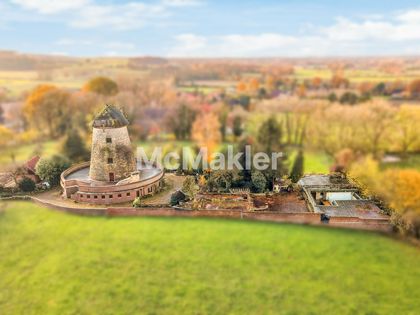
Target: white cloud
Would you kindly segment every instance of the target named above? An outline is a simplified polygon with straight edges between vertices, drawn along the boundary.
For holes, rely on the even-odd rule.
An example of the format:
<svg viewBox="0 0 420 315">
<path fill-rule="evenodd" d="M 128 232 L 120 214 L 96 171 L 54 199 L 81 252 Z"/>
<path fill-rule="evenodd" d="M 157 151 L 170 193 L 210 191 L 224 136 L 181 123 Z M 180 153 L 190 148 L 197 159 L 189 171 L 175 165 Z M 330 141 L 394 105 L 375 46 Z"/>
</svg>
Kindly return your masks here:
<svg viewBox="0 0 420 315">
<path fill-rule="evenodd" d="M 329 43 L 323 42 L 321 37 L 298 37 L 272 33 L 264 33 L 256 35 L 247 35 L 235 34 L 223 36 L 204 37 L 192 34 L 186 34 L 180 35 L 175 38 L 177 43 L 174 48 L 169 51 L 168 55 L 176 57 L 240 57 L 281 56 L 292 56 L 321 55 L 326 54 L 330 50 Z M 314 50 L 313 47 L 317 47 L 317 51 Z"/>
<path fill-rule="evenodd" d="M 355 21 L 345 18 L 337 18 L 334 24 L 328 27 L 319 27 L 313 26 L 312 29 L 306 28 L 304 33 L 300 33 L 296 35 L 286 35 L 279 33 L 263 33 L 250 35 L 246 34 L 234 34 L 218 36 L 202 36 L 195 34 L 183 34 L 175 37 L 176 45 L 169 51 L 168 56 L 213 57 L 249 57 L 272 56 L 321 56 L 342 55 L 340 56 L 387 54 L 418 54 L 418 40 L 420 40 L 420 10 L 409 10 L 390 17 L 386 20 L 382 17 L 377 16 L 371 17 L 366 17 L 359 21 Z"/>
<path fill-rule="evenodd" d="M 195 6 L 204 4 L 200 1 L 194 0 L 163 0 L 162 3 L 167 6 L 181 7 L 190 6 Z"/>
<path fill-rule="evenodd" d="M 150 5 L 142 3 L 137 3 L 131 2 L 125 4 L 104 6 L 92 5 L 84 8 L 79 14 L 78 18 L 71 21 L 69 25 L 79 28 L 84 28 L 107 27 L 111 29 L 125 30 L 138 28 L 144 26 L 149 19 L 162 18 L 168 15 L 166 8 L 160 5 Z"/>
<path fill-rule="evenodd" d="M 354 22 L 348 19 L 342 18 L 337 18 L 337 23 L 322 30 L 331 40 L 347 40 L 351 41 L 370 40 L 398 41 L 411 40 L 416 40 L 420 39 L 420 11 L 408 11 L 403 14 L 398 16 L 392 20 L 387 21 L 381 20 L 365 20 L 361 22 Z M 419 15 L 417 19 L 415 17 L 417 13 Z"/>
<path fill-rule="evenodd" d="M 94 43 L 94 41 L 90 40 L 72 39 L 68 38 L 63 38 L 56 41 L 55 44 L 59 46 L 92 46 Z"/>
<path fill-rule="evenodd" d="M 172 11 L 178 7 L 195 6 L 202 3 L 195 0 L 164 0 L 152 2 L 144 2 L 134 1 L 122 3 L 111 3 L 101 4 L 97 1 L 93 0 L 10 0 L 10 2 L 26 10 L 32 11 L 42 15 L 58 15 L 60 19 L 75 28 L 92 28 L 107 27 L 114 30 L 124 30 L 140 28 L 152 20 L 157 19 L 161 19 L 170 16 Z"/>
<path fill-rule="evenodd" d="M 417 26 L 420 22 L 420 9 L 412 9 L 414 10 L 409 10 L 399 14 L 397 17 L 397 19 L 405 23 L 413 24 L 417 24 Z"/>
<path fill-rule="evenodd" d="M 32 10 L 38 12 L 42 14 L 52 14 L 62 12 L 68 10 L 81 8 L 89 4 L 90 0 L 11 0 L 11 2 L 22 7 L 23 8 L 28 10 Z"/>
</svg>

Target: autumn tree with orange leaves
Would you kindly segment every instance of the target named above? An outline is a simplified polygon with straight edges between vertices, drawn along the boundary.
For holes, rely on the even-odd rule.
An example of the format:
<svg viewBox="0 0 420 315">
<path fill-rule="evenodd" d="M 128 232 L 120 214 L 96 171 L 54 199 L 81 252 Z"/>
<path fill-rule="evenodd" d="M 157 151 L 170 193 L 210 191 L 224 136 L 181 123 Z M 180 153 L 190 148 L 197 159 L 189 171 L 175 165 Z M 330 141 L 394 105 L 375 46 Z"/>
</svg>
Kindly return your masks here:
<svg viewBox="0 0 420 315">
<path fill-rule="evenodd" d="M 70 102 L 70 94 L 67 92 L 52 85 L 40 85 L 33 90 L 26 99 L 23 109 L 24 115 L 30 127 L 51 138 L 56 138 L 64 134 L 70 122 L 71 118 L 69 106 Z"/>
<path fill-rule="evenodd" d="M 194 122 L 192 128 L 192 138 L 199 146 L 203 148 L 207 148 L 208 156 L 210 157 L 212 153 L 216 152 L 217 145 L 221 142 L 220 123 L 217 115 L 211 112 L 207 112 L 209 113 L 204 113 L 198 116 Z"/>
</svg>

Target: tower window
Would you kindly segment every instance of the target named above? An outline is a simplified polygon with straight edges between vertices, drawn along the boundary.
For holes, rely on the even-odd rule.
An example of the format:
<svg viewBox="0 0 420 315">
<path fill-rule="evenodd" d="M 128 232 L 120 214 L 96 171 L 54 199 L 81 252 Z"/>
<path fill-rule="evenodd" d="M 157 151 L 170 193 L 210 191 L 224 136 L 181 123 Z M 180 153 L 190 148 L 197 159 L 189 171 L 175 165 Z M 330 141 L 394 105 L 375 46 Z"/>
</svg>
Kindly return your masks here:
<svg viewBox="0 0 420 315">
<path fill-rule="evenodd" d="M 106 137 L 106 143 L 112 143 L 112 138 L 108 137 Z"/>
<path fill-rule="evenodd" d="M 108 164 L 113 164 L 113 158 L 108 158 Z"/>
</svg>

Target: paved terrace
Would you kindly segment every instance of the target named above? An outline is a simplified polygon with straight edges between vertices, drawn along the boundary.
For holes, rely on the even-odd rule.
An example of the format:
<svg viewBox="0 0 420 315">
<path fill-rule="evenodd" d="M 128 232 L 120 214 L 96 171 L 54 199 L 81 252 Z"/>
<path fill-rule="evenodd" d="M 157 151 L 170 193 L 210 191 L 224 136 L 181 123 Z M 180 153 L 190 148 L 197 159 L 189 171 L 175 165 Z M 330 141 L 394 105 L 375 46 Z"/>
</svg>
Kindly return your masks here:
<svg viewBox="0 0 420 315">
<path fill-rule="evenodd" d="M 89 172 L 90 168 L 87 166 L 69 174 L 65 176 L 65 180 L 78 180 L 91 183 L 91 185 L 110 186 L 115 186 L 115 183 L 103 182 L 93 181 L 89 176 Z M 140 180 L 145 180 L 153 177 L 159 174 L 162 171 L 158 168 L 154 167 L 150 165 L 145 165 L 138 162 L 137 164 L 137 168 L 140 172 Z"/>
<path fill-rule="evenodd" d="M 380 209 L 370 200 L 344 200 L 342 201 L 336 201 L 337 206 L 317 206 L 320 210 L 330 217 L 354 217 L 364 219 L 389 219 L 389 216 L 382 214 Z"/>
</svg>

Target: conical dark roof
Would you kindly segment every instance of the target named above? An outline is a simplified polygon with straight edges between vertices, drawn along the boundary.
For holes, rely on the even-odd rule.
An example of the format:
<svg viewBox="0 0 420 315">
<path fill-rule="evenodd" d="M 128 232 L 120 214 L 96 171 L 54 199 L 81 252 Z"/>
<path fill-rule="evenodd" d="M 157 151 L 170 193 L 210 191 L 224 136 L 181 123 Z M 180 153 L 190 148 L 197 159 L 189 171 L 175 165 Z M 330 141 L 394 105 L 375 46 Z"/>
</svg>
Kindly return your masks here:
<svg viewBox="0 0 420 315">
<path fill-rule="evenodd" d="M 125 116 L 121 109 L 118 108 L 113 105 L 109 105 L 107 104 L 104 108 L 95 118 L 93 122 L 93 127 L 100 128 L 104 127 L 111 128 L 117 128 L 126 126 L 130 123 L 129 122 Z"/>
</svg>

